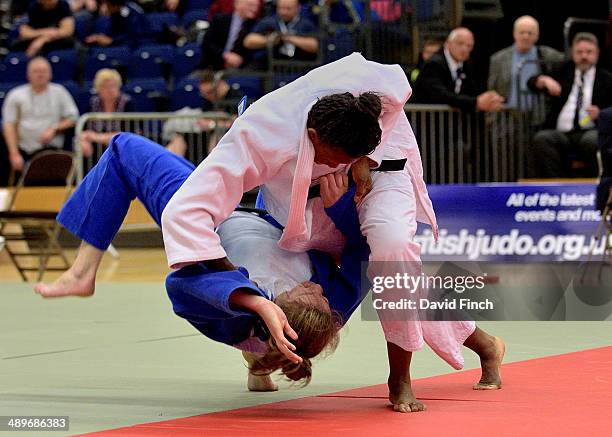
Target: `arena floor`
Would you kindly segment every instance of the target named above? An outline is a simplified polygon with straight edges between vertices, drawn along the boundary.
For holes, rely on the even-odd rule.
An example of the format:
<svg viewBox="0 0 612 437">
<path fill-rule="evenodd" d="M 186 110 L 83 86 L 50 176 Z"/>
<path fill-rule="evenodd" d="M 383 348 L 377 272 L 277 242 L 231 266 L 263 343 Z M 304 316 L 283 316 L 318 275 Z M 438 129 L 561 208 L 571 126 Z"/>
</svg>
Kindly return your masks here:
<svg viewBox="0 0 612 437">
<path fill-rule="evenodd" d="M 386 349 L 379 323 L 361 321 L 358 312 L 343 331 L 339 348 L 333 355 L 315 363 L 313 382 L 302 390 L 283 382 L 277 393 L 251 393 L 246 390 L 246 368 L 238 351 L 206 339 L 173 313 L 162 284 L 166 271 L 162 249 L 134 250 L 122 249 L 120 261 L 105 260 L 94 298 L 45 300 L 32 292 L 30 284 L 21 283 L 5 258 L 0 259 L 0 415 L 47 415 L 70 416 L 70 435 L 98 432 L 115 435 L 270 435 L 277 432 L 287 435 L 569 435 L 609 435 L 608 413 L 612 386 L 612 330 L 609 322 L 489 322 L 480 326 L 506 340 L 507 352 L 503 369 L 504 389 L 492 392 L 474 392 L 470 386 L 479 376 L 477 371 L 455 372 L 427 349 L 413 356 L 413 377 L 426 378 L 415 382 L 417 395 L 429 408 L 427 412 L 400 415 L 388 409 L 384 384 L 387 374 Z M 478 367 L 477 356 L 466 350 L 466 370 Z M 23 432 L 18 435 L 55 435 L 59 433 Z"/>
</svg>

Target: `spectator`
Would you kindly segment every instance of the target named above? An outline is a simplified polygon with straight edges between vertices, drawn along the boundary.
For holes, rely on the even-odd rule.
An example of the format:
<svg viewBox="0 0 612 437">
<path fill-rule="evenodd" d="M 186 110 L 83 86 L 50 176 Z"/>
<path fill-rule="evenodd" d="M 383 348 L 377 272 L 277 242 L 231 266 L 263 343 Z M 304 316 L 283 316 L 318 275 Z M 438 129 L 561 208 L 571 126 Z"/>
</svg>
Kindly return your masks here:
<svg viewBox="0 0 612 437">
<path fill-rule="evenodd" d="M 444 51 L 435 54 L 425 63 L 414 87 L 414 101 L 422 103 L 445 104 L 467 111 L 496 111 L 502 109 L 504 98 L 494 91 L 488 91 L 479 94 L 480 87 L 469 59 L 474 46 L 474 38 L 472 33 L 468 28 L 460 27 L 451 31 L 444 44 Z"/>
<path fill-rule="evenodd" d="M 167 149 L 176 154 L 184 156 L 188 143 L 208 144 L 209 151 L 218 140 L 218 135 L 223 133 L 230 128 L 237 113 L 237 105 L 244 93 L 231 87 L 224 79 L 221 72 L 216 73 L 211 70 L 206 70 L 195 74 L 199 82 L 199 91 L 203 98 L 201 109 L 183 108 L 176 114 L 189 115 L 197 115 L 207 112 L 217 111 L 223 113 L 233 115 L 230 120 L 218 120 L 208 117 L 201 117 L 193 120 L 174 118 L 169 119 L 164 125 L 162 137 Z"/>
<path fill-rule="evenodd" d="M 233 13 L 216 15 L 205 35 L 202 44 L 202 56 L 200 68 L 211 68 L 215 70 L 221 70 L 227 68 L 241 68 L 250 61 L 250 50 L 246 49 L 243 44 L 245 38 L 255 24 L 255 19 L 258 14 L 260 6 L 259 0 L 235 0 L 235 9 Z"/>
<path fill-rule="evenodd" d="M 94 88 L 97 94 L 91 97 L 88 112 L 118 113 L 125 112 L 131 112 L 134 110 L 131 97 L 121 92 L 122 80 L 120 75 L 116 70 L 110 69 L 101 69 L 96 74 L 94 80 Z M 93 143 L 107 145 L 112 137 L 123 129 L 118 121 L 103 121 L 99 120 L 92 123 L 89 129 L 82 132 L 79 139 L 83 156 L 88 157 L 92 155 L 94 150 Z"/>
<path fill-rule="evenodd" d="M 227 108 L 223 108 L 228 112 L 235 115 L 237 114 L 237 105 L 242 97 L 244 96 L 244 92 L 233 88 L 223 79 L 222 73 L 215 73 L 210 70 L 201 72 L 198 76 L 199 80 L 199 91 L 204 100 L 202 106 L 202 111 L 212 111 L 221 109 L 219 106 L 222 101 L 228 103 Z"/>
<path fill-rule="evenodd" d="M 76 105 L 70 94 L 63 86 L 51 82 L 51 67 L 47 60 L 38 56 L 30 61 L 27 68 L 27 78 L 29 83 L 17 87 L 9 92 L 4 102 L 2 110 L 3 131 L 7 146 L 11 167 L 18 172 L 23 169 L 24 162 L 29 160 L 33 154 L 47 147 L 62 148 L 64 144 L 64 137 L 62 132 L 74 126 L 79 113 Z"/>
<path fill-rule="evenodd" d="M 532 100 L 525 98 L 527 87 L 527 80 L 540 72 L 540 63 L 550 64 L 563 62 L 564 56 L 561 52 L 547 46 L 536 46 L 539 36 L 539 24 L 533 17 L 526 15 L 515 20 L 513 31 L 514 44 L 493 54 L 490 60 L 488 83 L 488 89 L 496 91 L 506 99 L 506 106 L 510 108 L 518 108 L 519 96 L 521 96 L 521 108 L 528 109 L 532 107 Z M 518 68 L 522 65 L 519 89 Z"/>
<path fill-rule="evenodd" d="M 85 40 L 86 44 L 103 46 L 138 45 L 146 38 L 148 31 L 148 25 L 143 10 L 136 4 L 127 0 L 102 0 L 102 5 L 109 17 L 99 17 L 94 34 L 88 36 Z"/>
<path fill-rule="evenodd" d="M 13 50 L 19 51 L 24 50 L 29 57 L 33 57 L 42 51 L 47 52 L 51 50 L 70 48 L 74 47 L 74 36 L 75 22 L 69 4 L 64 0 L 37 0 L 31 4 L 28 10 L 28 20 L 27 24 L 22 24 L 19 28 L 19 40 L 13 45 Z"/>
<path fill-rule="evenodd" d="M 562 64 L 560 68 L 552 70 L 550 74 L 538 74 L 529 79 L 528 84 L 533 91 L 545 90 L 552 98 L 551 106 L 544 125 L 545 130 L 538 131 L 534 137 L 532 148 L 528 152 L 529 173 L 531 177 L 552 178 L 571 177 L 571 155 L 577 155 L 584 164 L 584 177 L 596 177 L 598 168 L 596 157 L 597 143 L 597 134 L 596 125 L 600 109 L 612 106 L 612 74 L 596 66 L 599 56 L 598 40 L 592 33 L 580 32 L 574 37 L 571 49 L 572 59 Z"/>
<path fill-rule="evenodd" d="M 273 56 L 278 59 L 290 59 L 302 61 L 311 61 L 316 59 L 319 48 L 318 37 L 312 36 L 315 32 L 315 27 L 312 22 L 300 16 L 300 5 L 298 0 L 278 0 L 276 10 L 276 16 L 263 18 L 253 29 L 252 33 L 248 34 L 244 41 L 244 47 L 253 50 L 265 49 L 269 43 L 273 46 Z"/>
<path fill-rule="evenodd" d="M 435 54 L 441 50 L 443 44 L 440 40 L 434 39 L 426 39 L 424 42 L 423 49 L 419 56 L 419 60 L 416 67 L 410 71 L 410 82 L 415 83 L 425 63 Z"/>
</svg>

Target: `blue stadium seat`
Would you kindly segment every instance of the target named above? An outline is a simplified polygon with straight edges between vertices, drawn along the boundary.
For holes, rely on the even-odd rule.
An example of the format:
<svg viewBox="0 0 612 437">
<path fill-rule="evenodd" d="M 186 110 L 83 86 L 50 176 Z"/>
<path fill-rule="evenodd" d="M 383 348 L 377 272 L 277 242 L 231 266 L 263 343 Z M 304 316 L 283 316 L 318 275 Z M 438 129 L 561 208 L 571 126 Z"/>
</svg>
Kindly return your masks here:
<svg viewBox="0 0 612 437">
<path fill-rule="evenodd" d="M 253 76 L 226 76 L 225 79 L 230 86 L 234 89 L 240 90 L 243 94 L 247 96 L 250 101 L 256 100 L 263 96 L 264 92 L 263 87 L 263 82 L 261 77 Z"/>
<path fill-rule="evenodd" d="M 75 80 L 78 59 L 77 56 L 77 51 L 73 49 L 71 50 L 58 50 L 50 52 L 47 56 L 52 68 L 53 76 L 53 80 L 59 82 Z"/>
<path fill-rule="evenodd" d="M 194 9 L 186 12 L 182 17 L 181 22 L 184 28 L 187 29 L 194 23 L 199 20 L 208 21 L 208 9 Z"/>
<path fill-rule="evenodd" d="M 204 9 L 208 10 L 212 4 L 213 0 L 186 0 L 185 11 L 190 11 L 196 9 Z"/>
<path fill-rule="evenodd" d="M 0 82 L 5 83 L 21 83 L 26 82 L 26 71 L 29 58 L 22 52 L 15 52 L 7 54 L 0 65 Z"/>
<path fill-rule="evenodd" d="M 74 18 L 75 18 L 75 30 L 74 35 L 77 40 L 84 42 L 85 38 L 91 34 L 93 30 L 94 22 L 91 16 L 77 14 Z"/>
<path fill-rule="evenodd" d="M 156 78 L 165 76 L 170 65 L 172 65 L 174 57 L 174 47 L 170 45 L 148 45 L 142 47 L 131 54 L 128 73 L 129 79 L 142 78 Z"/>
<path fill-rule="evenodd" d="M 338 28 L 333 36 L 328 37 L 325 49 L 325 63 L 329 63 L 351 54 L 354 50 L 354 37 L 352 32 L 345 28 Z"/>
<path fill-rule="evenodd" d="M 96 95 L 96 91 L 93 84 L 93 80 L 89 80 L 91 81 L 85 81 L 82 86 L 81 89 L 87 96 L 87 105 L 89 105 L 89 101 L 92 96 Z"/>
<path fill-rule="evenodd" d="M 176 49 L 174 58 L 173 71 L 172 71 L 174 78 L 178 81 L 193 72 L 196 68 L 200 61 L 201 53 L 200 45 L 191 43 L 193 44 L 187 44 Z"/>
<path fill-rule="evenodd" d="M 15 42 L 19 39 L 19 29 L 22 24 L 24 24 L 28 23 L 28 17 L 26 16 L 15 20 L 15 21 L 12 25 L 10 31 L 8 32 L 7 39 L 7 46 L 9 47 Z"/>
<path fill-rule="evenodd" d="M 92 80 L 99 69 L 106 68 L 113 68 L 118 70 L 121 72 L 126 68 L 129 62 L 130 52 L 129 48 L 125 47 L 108 47 L 104 48 L 92 48 L 86 60 L 85 71 L 85 80 Z"/>
<path fill-rule="evenodd" d="M 178 26 L 180 22 L 178 15 L 172 12 L 162 12 L 160 13 L 150 13 L 146 15 L 146 17 L 149 27 L 151 33 L 153 38 L 157 38 L 163 34 L 165 28 L 172 26 Z"/>
<path fill-rule="evenodd" d="M 65 81 L 58 81 L 58 83 L 66 88 L 76 102 L 80 114 L 83 114 L 88 111 L 89 106 L 89 102 L 90 96 L 88 92 L 78 85 L 75 81 L 71 80 Z"/>
<path fill-rule="evenodd" d="M 123 91 L 131 96 L 134 104 L 134 108 L 136 112 L 154 112 L 163 111 L 167 108 L 164 107 L 168 97 L 167 84 L 163 78 L 154 78 L 150 79 L 142 79 L 131 81 L 123 87 Z"/>
<path fill-rule="evenodd" d="M 282 87 L 287 84 L 293 81 L 303 75 L 302 73 L 275 73 L 273 81 L 273 89 L 276 89 Z"/>
<path fill-rule="evenodd" d="M 203 99 L 199 92 L 198 83 L 198 79 L 188 78 L 180 81 L 172 92 L 170 102 L 170 108 L 173 112 L 184 107 L 199 108 L 203 105 Z"/>
</svg>

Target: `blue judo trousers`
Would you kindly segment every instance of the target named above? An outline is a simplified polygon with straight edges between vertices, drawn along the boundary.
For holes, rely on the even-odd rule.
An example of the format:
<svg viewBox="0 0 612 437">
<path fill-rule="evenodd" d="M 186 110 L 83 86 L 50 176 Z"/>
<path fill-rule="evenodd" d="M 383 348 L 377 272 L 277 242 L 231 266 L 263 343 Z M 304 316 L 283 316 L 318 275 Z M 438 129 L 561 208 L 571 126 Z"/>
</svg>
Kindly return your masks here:
<svg viewBox="0 0 612 437">
<path fill-rule="evenodd" d="M 194 164 L 169 152 L 158 144 L 134 134 L 122 133 L 115 136 L 95 167 L 90 171 L 59 213 L 56 221 L 82 240 L 101 250 L 106 250 L 121 226 L 132 200 L 138 198 L 159 226 L 165 205 L 195 169 Z M 251 290 L 255 294 L 268 298 L 267 294 L 250 281 L 248 271 L 242 267 L 234 271 L 214 271 L 199 262 L 168 274 L 166 288 L 176 314 L 185 319 L 207 337 L 232 346 L 247 339 L 263 323 L 255 313 L 230 308 L 229 299 L 232 292 L 239 288 Z M 361 234 L 356 208 L 352 199 L 354 191 L 354 186 L 326 212 L 348 240 L 341 257 L 341 266 L 337 266 L 328 254 L 313 250 L 308 252 L 315 274 L 310 280 L 321 285 L 332 309 L 339 313 L 345 323 L 365 296 L 367 289 L 361 290 L 361 263 L 368 260 L 369 250 L 366 240 Z M 277 226 L 277 222 L 270 217 L 269 221 Z"/>
</svg>

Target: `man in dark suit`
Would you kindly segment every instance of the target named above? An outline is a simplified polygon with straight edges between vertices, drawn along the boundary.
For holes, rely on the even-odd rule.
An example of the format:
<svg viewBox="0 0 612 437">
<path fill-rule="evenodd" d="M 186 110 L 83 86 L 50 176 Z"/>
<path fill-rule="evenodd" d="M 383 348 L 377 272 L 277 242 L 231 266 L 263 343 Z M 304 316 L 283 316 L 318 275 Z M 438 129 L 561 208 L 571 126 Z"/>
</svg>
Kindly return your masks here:
<svg viewBox="0 0 612 437">
<path fill-rule="evenodd" d="M 446 104 L 467 111 L 496 111 L 502 108 L 504 100 L 496 91 L 479 92 L 483 88 L 475 76 L 474 70 L 469 60 L 470 55 L 474 46 L 474 38 L 472 33 L 468 28 L 460 27 L 451 31 L 444 44 L 443 50 L 432 56 L 425 64 L 414 86 L 414 93 L 411 102 L 435 104 Z"/>
<path fill-rule="evenodd" d="M 248 64 L 252 52 L 244 47 L 243 42 L 246 35 L 250 32 L 256 21 L 260 6 L 260 0 L 235 0 L 233 14 L 222 14 L 216 15 L 205 35 L 202 44 L 202 56 L 199 69 L 211 68 L 217 70 L 232 68 L 241 68 Z"/>
<path fill-rule="evenodd" d="M 546 91 L 552 98 L 551 107 L 544 125 L 545 129 L 535 133 L 532 146 L 528 153 L 529 176 L 533 177 L 550 178 L 571 177 L 571 161 L 574 156 L 584 163 L 583 177 L 596 177 L 598 173 L 596 154 L 597 148 L 597 124 L 600 110 L 612 106 L 612 74 L 598 67 L 599 50 L 597 38 L 592 33 L 580 32 L 574 37 L 571 50 L 572 60 L 564 63 L 561 67 L 546 74 L 540 74 L 530 78 L 528 84 L 533 90 Z"/>
</svg>

